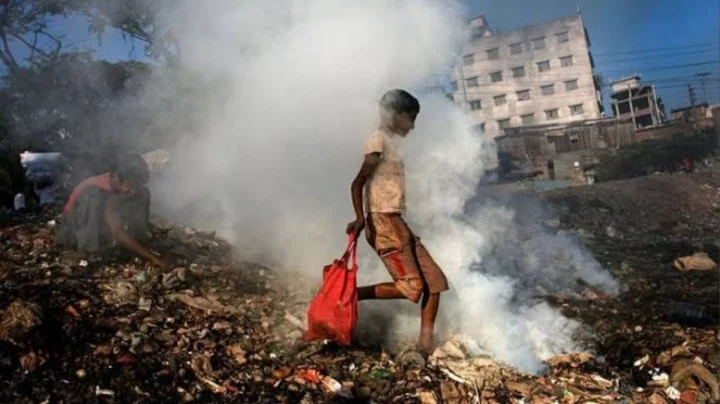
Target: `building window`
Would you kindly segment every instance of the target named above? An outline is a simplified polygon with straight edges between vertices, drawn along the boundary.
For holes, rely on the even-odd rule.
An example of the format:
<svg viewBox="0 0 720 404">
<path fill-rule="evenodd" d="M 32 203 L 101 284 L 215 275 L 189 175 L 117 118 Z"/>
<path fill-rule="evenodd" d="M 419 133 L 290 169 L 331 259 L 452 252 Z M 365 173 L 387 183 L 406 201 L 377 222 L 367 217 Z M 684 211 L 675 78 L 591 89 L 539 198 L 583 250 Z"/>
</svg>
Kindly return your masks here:
<svg viewBox="0 0 720 404">
<path fill-rule="evenodd" d="M 551 120 L 558 119 L 559 115 L 558 114 L 558 109 L 550 109 L 552 110 L 547 110 L 545 111 L 546 117 L 547 120 Z"/>
<path fill-rule="evenodd" d="M 499 59 L 499 50 L 500 49 L 497 48 L 493 49 L 487 50 L 487 56 L 489 60 L 494 60 Z"/>
<path fill-rule="evenodd" d="M 561 66 L 562 67 L 572 66 L 574 64 L 574 60 L 572 55 L 568 55 L 570 56 L 565 56 L 560 58 Z"/>
<path fill-rule="evenodd" d="M 483 122 L 479 124 L 476 124 L 474 128 L 482 133 L 486 132 L 485 131 L 485 123 Z"/>
<path fill-rule="evenodd" d="M 457 92 L 458 90 L 458 85 L 457 81 L 451 81 L 450 85 L 453 92 Z"/>
<path fill-rule="evenodd" d="M 481 38 L 485 35 L 486 31 L 486 27 L 483 25 L 484 26 L 479 26 L 474 28 L 473 30 L 472 37 L 473 40 L 477 40 Z"/>
<path fill-rule="evenodd" d="M 490 74 L 491 82 L 493 83 L 500 82 L 503 80 L 503 76 L 501 71 L 497 72 L 494 72 Z"/>
<path fill-rule="evenodd" d="M 507 104 L 506 103 L 506 95 L 501 95 L 493 97 L 495 106 L 499 106 Z"/>
<path fill-rule="evenodd" d="M 477 87 L 479 86 L 478 79 L 477 77 L 472 77 L 467 79 L 466 80 L 466 85 L 468 88 L 473 87 Z"/>
<path fill-rule="evenodd" d="M 547 96 L 552 95 L 555 93 L 554 90 L 554 85 L 552 84 L 549 85 L 541 86 L 541 91 L 542 95 Z"/>
<path fill-rule="evenodd" d="M 578 89 L 578 80 L 576 79 L 573 80 L 565 81 L 565 85 L 566 91 L 572 91 Z"/>
<path fill-rule="evenodd" d="M 534 114 L 528 114 L 526 115 L 522 115 L 521 117 L 523 126 L 524 125 L 530 125 L 534 123 Z"/>
<path fill-rule="evenodd" d="M 514 44 L 511 44 L 510 47 L 510 51 L 511 55 L 514 55 L 522 53 L 522 43 L 518 43 Z"/>
<path fill-rule="evenodd" d="M 571 105 L 570 108 L 571 115 L 580 115 L 584 113 L 584 111 L 583 104 L 579 104 L 575 105 Z"/>
<path fill-rule="evenodd" d="M 523 101 L 530 100 L 530 90 L 521 90 L 516 93 L 517 95 L 518 101 Z"/>
<path fill-rule="evenodd" d="M 545 37 L 539 37 L 541 38 L 536 38 L 532 40 L 533 48 L 536 50 L 541 50 L 546 48 L 545 39 Z"/>
<path fill-rule="evenodd" d="M 466 66 L 474 64 L 474 54 L 471 54 L 463 56 L 463 62 Z"/>
<path fill-rule="evenodd" d="M 510 127 L 510 118 L 506 118 L 508 119 L 497 120 L 499 129 L 505 129 Z"/>
<path fill-rule="evenodd" d="M 542 72 L 549 71 L 550 69 L 550 61 L 542 61 L 537 63 L 538 72 Z"/>
<path fill-rule="evenodd" d="M 525 71 L 524 66 L 519 66 L 521 67 L 516 67 L 512 69 L 512 73 L 514 78 L 526 77 L 525 76 Z"/>
<path fill-rule="evenodd" d="M 564 32 L 563 32 L 556 34 L 557 42 L 559 44 L 565 43 L 569 42 L 569 36 L 567 31 L 566 31 Z"/>
<path fill-rule="evenodd" d="M 473 100 L 475 101 L 470 101 L 469 103 L 471 110 L 478 110 L 482 109 L 482 105 L 481 100 Z"/>
</svg>

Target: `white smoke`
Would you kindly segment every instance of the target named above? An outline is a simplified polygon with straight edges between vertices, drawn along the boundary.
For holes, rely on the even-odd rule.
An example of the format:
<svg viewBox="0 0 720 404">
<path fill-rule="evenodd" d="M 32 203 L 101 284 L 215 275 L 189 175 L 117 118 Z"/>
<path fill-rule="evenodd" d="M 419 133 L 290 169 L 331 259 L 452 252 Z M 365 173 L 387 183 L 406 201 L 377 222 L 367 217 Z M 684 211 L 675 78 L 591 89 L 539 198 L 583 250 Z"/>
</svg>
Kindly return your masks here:
<svg viewBox="0 0 720 404">
<path fill-rule="evenodd" d="M 174 151 L 178 175 L 155 188 L 155 200 L 168 211 L 200 227 L 216 229 L 232 241 L 244 258 L 261 260 L 303 273 L 319 281 L 322 267 L 340 254 L 345 242 L 344 227 L 353 217 L 349 186 L 361 163 L 364 142 L 378 123 L 378 99 L 389 88 L 423 89 L 437 73 L 445 73 L 463 36 L 462 10 L 454 2 L 437 0 L 375 0 L 353 1 L 316 0 L 240 1 L 221 0 L 201 2 L 180 1 L 165 13 L 179 40 L 183 66 L 202 76 L 212 95 L 195 101 L 204 119 L 187 123 L 192 138 Z M 453 288 L 440 310 L 454 325 L 442 332 L 461 331 L 499 359 L 528 371 L 538 370 L 542 356 L 576 348 L 572 336 L 579 326 L 546 305 L 517 301 L 517 273 L 483 275 L 483 265 L 505 235 L 516 230 L 513 209 L 492 203 L 468 213 L 465 205 L 475 196 L 480 175 L 496 163 L 494 143 L 471 131 L 468 117 L 441 95 L 419 92 L 422 108 L 415 130 L 403 144 L 408 173 L 408 221 L 446 272 Z M 616 287 L 595 262 L 569 241 L 555 244 L 572 252 L 594 285 Z M 389 280 L 378 259 L 363 246 L 361 282 Z M 394 334 L 415 335 L 419 329 L 416 312 L 411 318 L 397 313 L 389 327 Z M 517 251 L 526 262 L 541 262 L 550 254 L 517 247 Z M 360 307 L 367 317 L 388 302 L 370 302 Z M 552 278 L 567 276 L 551 267 L 541 269 Z M 174 116 L 181 122 L 188 117 Z"/>
</svg>

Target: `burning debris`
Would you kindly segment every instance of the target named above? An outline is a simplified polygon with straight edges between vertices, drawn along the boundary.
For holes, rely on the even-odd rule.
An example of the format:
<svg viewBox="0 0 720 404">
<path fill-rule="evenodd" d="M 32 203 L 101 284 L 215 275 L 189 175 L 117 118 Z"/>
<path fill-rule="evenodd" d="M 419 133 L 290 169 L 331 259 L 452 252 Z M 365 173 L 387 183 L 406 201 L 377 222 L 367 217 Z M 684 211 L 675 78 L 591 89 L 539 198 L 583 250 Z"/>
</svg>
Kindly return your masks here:
<svg viewBox="0 0 720 404">
<path fill-rule="evenodd" d="M 88 257 L 82 266 L 76 254 L 56 248 L 49 240 L 48 217 L 37 217 L 22 224 L 3 229 L 0 300 L 0 370 L 7 384 L 0 396 L 5 403 L 20 396 L 31 401 L 125 397 L 137 401 L 214 401 L 321 402 L 356 399 L 371 402 L 473 403 L 478 402 L 672 402 L 711 402 L 718 398 L 718 382 L 714 375 L 720 360 L 711 330 L 684 327 L 654 317 L 640 318 L 627 312 L 636 308 L 620 299 L 557 296 L 555 303 L 567 314 L 597 325 L 596 353 L 576 352 L 548 358 L 542 376 L 521 373 L 487 356 L 471 355 L 467 337 L 458 336 L 442 343 L 428 359 L 411 350 L 389 354 L 377 346 L 358 344 L 346 349 L 323 341 L 308 344 L 302 341 L 308 297 L 286 289 L 273 269 L 233 260 L 230 246 L 216 235 L 157 222 L 153 227 L 152 248 L 171 258 L 177 268 L 164 272 L 122 256 Z M 618 265 L 626 276 L 637 273 L 643 266 L 636 256 L 633 264 Z M 21 386 L 41 380 L 32 390 Z"/>
</svg>

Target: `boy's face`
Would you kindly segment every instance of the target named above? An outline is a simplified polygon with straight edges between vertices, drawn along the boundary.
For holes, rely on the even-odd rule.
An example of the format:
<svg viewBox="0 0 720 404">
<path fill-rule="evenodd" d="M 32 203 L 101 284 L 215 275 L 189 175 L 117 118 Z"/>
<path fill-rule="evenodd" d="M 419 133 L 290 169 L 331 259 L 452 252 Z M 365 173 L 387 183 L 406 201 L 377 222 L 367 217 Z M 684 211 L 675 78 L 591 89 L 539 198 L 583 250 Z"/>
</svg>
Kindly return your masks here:
<svg viewBox="0 0 720 404">
<path fill-rule="evenodd" d="M 415 127 L 415 121 L 417 117 L 418 113 L 416 112 L 403 112 L 394 114 L 394 129 L 396 133 L 404 137 Z"/>
</svg>

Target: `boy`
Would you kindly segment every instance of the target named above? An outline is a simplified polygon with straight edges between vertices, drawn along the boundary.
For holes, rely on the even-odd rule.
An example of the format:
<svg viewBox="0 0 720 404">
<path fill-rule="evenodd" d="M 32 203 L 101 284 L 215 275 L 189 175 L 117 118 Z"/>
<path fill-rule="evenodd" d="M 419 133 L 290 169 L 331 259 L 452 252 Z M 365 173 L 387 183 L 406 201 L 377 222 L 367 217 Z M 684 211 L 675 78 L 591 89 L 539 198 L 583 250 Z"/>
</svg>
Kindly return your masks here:
<svg viewBox="0 0 720 404">
<path fill-rule="evenodd" d="M 347 225 L 347 233 L 357 237 L 367 225 L 366 238 L 373 249 L 377 252 L 395 282 L 378 284 L 358 288 L 358 300 L 377 299 L 407 299 L 415 303 L 421 300 L 421 328 L 418 349 L 429 354 L 433 348 L 433 333 L 441 292 L 448 290 L 447 278 L 417 237 L 411 231 L 402 216 L 405 212 L 405 184 L 404 163 L 394 142 L 405 137 L 412 130 L 420 108 L 418 100 L 404 90 L 395 89 L 387 92 L 380 100 L 381 123 L 379 129 L 374 132 L 366 144 L 364 161 L 351 187 L 352 198 L 356 219 Z M 363 190 L 365 190 L 365 204 L 363 204 Z M 364 207 L 367 212 L 367 220 L 363 211 Z"/>
<path fill-rule="evenodd" d="M 149 179 L 149 171 L 146 163 L 140 155 L 133 155 L 122 158 L 114 168 L 108 173 L 86 179 L 74 188 L 63 210 L 64 220 L 55 239 L 58 243 L 81 251 L 94 253 L 103 250 L 112 238 L 128 250 L 162 268 L 167 266 L 162 259 L 154 255 L 137 240 L 143 241 L 147 236 L 149 217 L 150 194 L 145 186 Z"/>
</svg>

